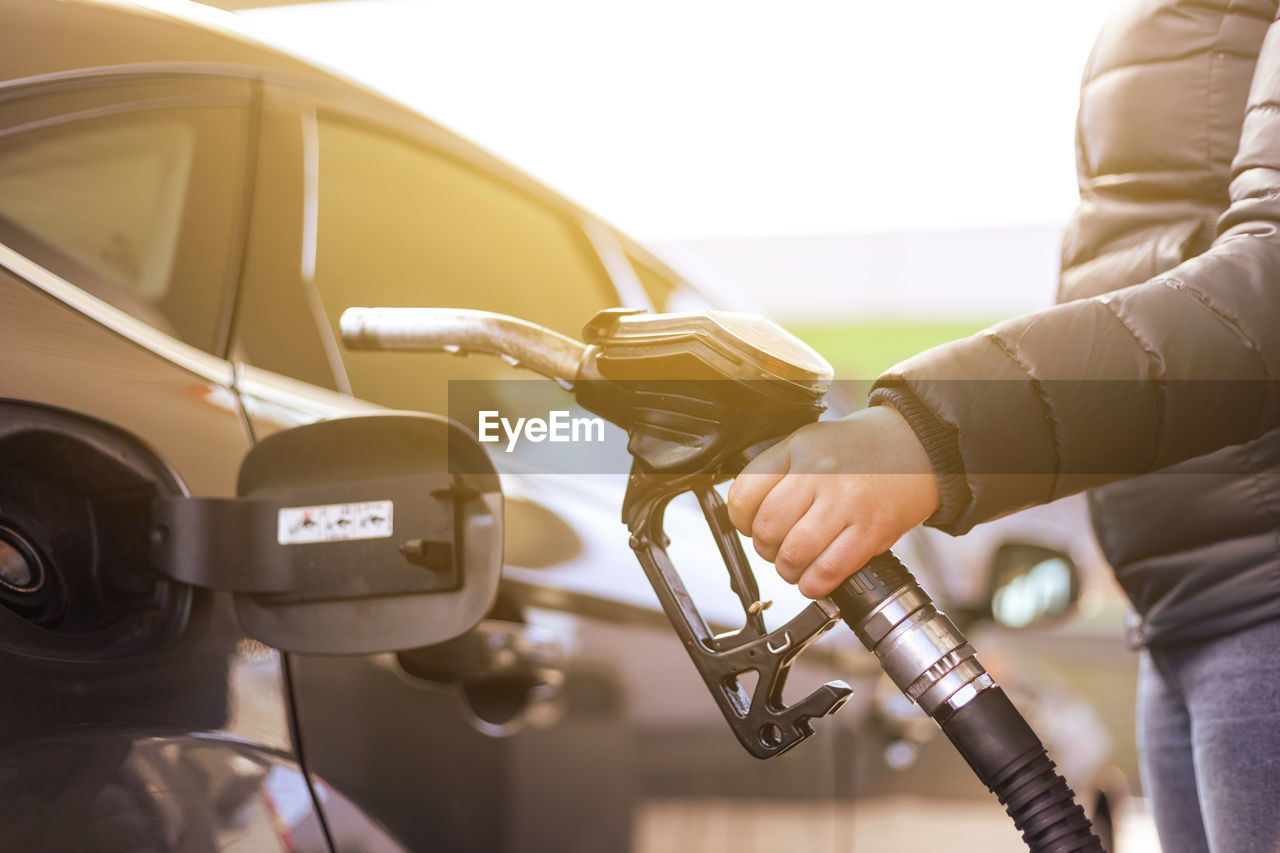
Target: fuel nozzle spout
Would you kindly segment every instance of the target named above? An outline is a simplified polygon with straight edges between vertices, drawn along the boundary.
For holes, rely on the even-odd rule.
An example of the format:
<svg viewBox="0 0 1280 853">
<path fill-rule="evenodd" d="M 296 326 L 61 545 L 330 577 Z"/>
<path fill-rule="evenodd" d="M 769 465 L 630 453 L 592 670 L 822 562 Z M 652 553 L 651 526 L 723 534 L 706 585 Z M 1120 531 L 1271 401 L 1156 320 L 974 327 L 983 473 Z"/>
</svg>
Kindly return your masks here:
<svg viewBox="0 0 1280 853">
<path fill-rule="evenodd" d="M 845 622 L 869 651 L 876 655 L 889 678 L 938 725 L 980 779 L 1004 806 L 1032 853 L 1102 853 L 1102 846 L 1072 791 L 1058 773 L 1037 736 L 1002 689 L 998 687 L 977 658 L 973 648 L 946 615 L 941 612 L 893 553 L 877 555 L 829 596 Z"/>
<path fill-rule="evenodd" d="M 343 311 L 339 323 L 343 344 L 351 350 L 392 350 L 450 352 L 461 355 L 480 353 L 495 355 L 566 384 L 571 384 L 579 377 L 588 349 L 583 343 L 538 325 L 506 315 L 477 310 L 450 308 L 380 308 L 352 307 Z"/>
</svg>

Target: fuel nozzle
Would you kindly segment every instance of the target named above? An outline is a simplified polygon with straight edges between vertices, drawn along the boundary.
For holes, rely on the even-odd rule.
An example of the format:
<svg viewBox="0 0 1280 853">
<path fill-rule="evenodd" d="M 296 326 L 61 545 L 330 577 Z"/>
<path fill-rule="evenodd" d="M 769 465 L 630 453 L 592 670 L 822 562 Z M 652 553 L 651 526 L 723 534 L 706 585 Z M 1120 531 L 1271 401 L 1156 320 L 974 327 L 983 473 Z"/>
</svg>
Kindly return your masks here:
<svg viewBox="0 0 1280 853">
<path fill-rule="evenodd" d="M 627 430 L 632 463 L 622 514 L 633 548 L 672 625 L 740 743 L 754 756 L 765 758 L 783 753 L 813 733 L 810 720 L 836 711 L 852 691 L 846 683 L 829 682 L 791 706 L 782 701 L 783 684 L 792 663 L 803 649 L 843 618 L 900 689 L 934 719 L 984 783 L 998 796 L 1034 853 L 1102 853 L 1088 821 L 1031 728 L 977 660 L 973 648 L 891 553 L 879 555 L 845 581 L 830 598 L 813 602 L 787 624 L 769 632 L 743 547 L 713 486 L 736 475 L 753 453 L 819 417 L 832 373 L 830 365 L 806 345 L 764 318 L 719 312 L 650 315 L 621 308 L 600 313 L 586 325 L 583 344 L 524 321 L 484 312 L 426 309 L 348 309 L 340 324 L 348 347 L 494 353 L 572 386 L 579 403 Z M 739 630 L 717 633 L 700 615 L 668 555 L 662 517 L 671 500 L 685 491 L 696 494 L 745 613 Z M 749 671 L 759 676 L 752 692 L 743 686 Z"/>
<path fill-rule="evenodd" d="M 575 391 L 582 404 L 628 429 L 634 462 L 622 516 L 632 531 L 632 544 L 669 617 L 742 744 L 760 758 L 778 754 L 811 734 L 809 718 L 838 709 L 849 689 L 841 683 L 828 684 L 792 709 L 781 704 L 780 683 L 792 658 L 766 673 L 780 691 L 758 689 L 755 697 L 736 694 L 737 676 L 754 661 L 741 652 L 789 651 L 795 638 L 808 645 L 838 617 L 847 623 L 901 691 L 935 721 L 1009 813 L 1035 853 L 1100 853 L 1101 847 L 1085 815 L 1032 730 L 979 661 L 972 646 L 892 553 L 877 555 L 825 600 L 815 602 L 784 628 L 769 634 L 753 605 L 757 596 L 738 538 L 711 483 L 731 477 L 762 447 L 817 419 L 832 376 L 830 365 L 810 348 L 767 320 L 739 314 L 650 315 L 606 311 L 588 324 L 585 336 L 591 347 L 582 379 Z M 716 638 L 700 619 L 666 554 L 660 519 L 667 501 L 678 491 L 695 491 L 747 616 L 743 630 Z"/>
</svg>

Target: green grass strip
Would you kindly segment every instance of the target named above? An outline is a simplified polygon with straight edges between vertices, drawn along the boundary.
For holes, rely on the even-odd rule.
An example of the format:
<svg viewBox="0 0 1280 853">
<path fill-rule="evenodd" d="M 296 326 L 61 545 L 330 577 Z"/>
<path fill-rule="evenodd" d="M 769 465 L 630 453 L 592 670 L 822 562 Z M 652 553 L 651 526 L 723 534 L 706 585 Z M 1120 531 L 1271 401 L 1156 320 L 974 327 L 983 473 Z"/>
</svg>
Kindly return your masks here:
<svg viewBox="0 0 1280 853">
<path fill-rule="evenodd" d="M 941 322 L 911 322 L 893 321 L 859 324 L 817 325 L 788 325 L 788 329 L 823 355 L 834 367 L 838 379 L 871 380 L 899 362 L 925 349 L 972 334 L 986 328 L 996 321 L 969 320 Z"/>
</svg>

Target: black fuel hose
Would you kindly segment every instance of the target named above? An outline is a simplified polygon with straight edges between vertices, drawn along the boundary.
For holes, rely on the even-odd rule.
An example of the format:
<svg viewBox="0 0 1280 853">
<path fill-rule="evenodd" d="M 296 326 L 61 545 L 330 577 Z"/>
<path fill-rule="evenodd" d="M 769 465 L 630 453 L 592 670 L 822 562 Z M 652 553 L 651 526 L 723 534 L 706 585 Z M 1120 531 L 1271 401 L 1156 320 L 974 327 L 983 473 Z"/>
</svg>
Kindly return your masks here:
<svg viewBox="0 0 1280 853">
<path fill-rule="evenodd" d="M 977 660 L 973 649 L 952 622 L 933 606 L 933 602 L 898 559 L 888 552 L 874 558 L 829 596 L 839 609 L 843 620 L 878 659 L 896 685 L 934 719 L 980 779 L 1004 806 L 1032 853 L 1104 853 L 1091 824 L 1030 726 Z"/>
</svg>

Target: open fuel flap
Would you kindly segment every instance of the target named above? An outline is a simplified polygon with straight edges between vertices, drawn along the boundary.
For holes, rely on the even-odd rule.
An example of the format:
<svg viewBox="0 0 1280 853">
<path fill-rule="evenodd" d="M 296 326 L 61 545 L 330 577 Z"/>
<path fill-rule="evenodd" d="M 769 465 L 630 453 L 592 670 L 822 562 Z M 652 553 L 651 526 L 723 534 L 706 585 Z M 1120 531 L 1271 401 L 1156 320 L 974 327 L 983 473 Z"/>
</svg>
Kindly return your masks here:
<svg viewBox="0 0 1280 853">
<path fill-rule="evenodd" d="M 432 415 L 389 413 L 319 422 L 276 433 L 255 445 L 240 468 L 236 498 L 156 498 L 153 505 L 152 560 L 158 571 L 182 583 L 235 593 L 235 608 L 246 632 L 264 643 L 287 651 L 329 654 L 362 654 L 406 649 L 448 641 L 473 628 L 493 603 L 502 567 L 502 499 L 499 479 L 487 455 L 473 435 L 454 422 Z"/>
</svg>

